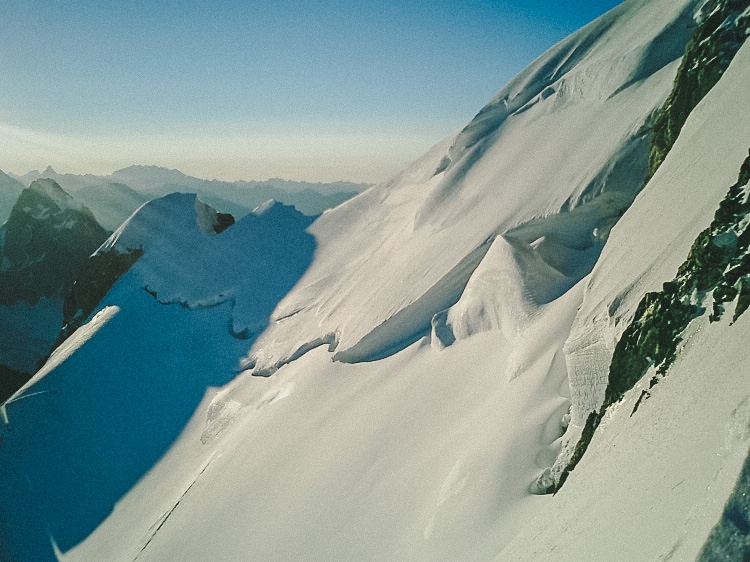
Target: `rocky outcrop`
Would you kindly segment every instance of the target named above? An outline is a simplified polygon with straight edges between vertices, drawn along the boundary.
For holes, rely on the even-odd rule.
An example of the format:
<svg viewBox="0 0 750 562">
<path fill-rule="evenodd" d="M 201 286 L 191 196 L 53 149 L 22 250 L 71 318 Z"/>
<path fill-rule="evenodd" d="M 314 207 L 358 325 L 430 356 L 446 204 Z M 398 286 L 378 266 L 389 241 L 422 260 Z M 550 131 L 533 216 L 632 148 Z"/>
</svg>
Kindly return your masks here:
<svg viewBox="0 0 750 562">
<path fill-rule="evenodd" d="M 691 111 L 719 80 L 744 42 L 750 29 L 750 0 L 708 0 L 704 5 L 699 15 L 700 25 L 688 43 L 673 89 L 655 120 L 652 145 L 649 157 L 649 178 L 653 175 L 674 143 Z"/>
<path fill-rule="evenodd" d="M 0 346 L 0 400 L 6 399 L 25 382 L 54 348 L 56 335 L 60 331 L 64 299 L 71 291 L 84 263 L 110 234 L 101 227 L 88 209 L 76 201 L 51 179 L 39 179 L 21 192 L 6 223 L 0 229 L 0 322 L 4 338 Z"/>
<path fill-rule="evenodd" d="M 61 298 L 70 290 L 80 266 L 99 246 L 107 237 L 109 233 L 101 227 L 88 209 L 78 204 L 53 181 L 42 179 L 35 182 L 22 192 L 3 229 L 0 274 L 0 305 L 11 305 L 21 300 L 32 305 L 42 297 Z"/>
<path fill-rule="evenodd" d="M 616 327 L 603 331 L 600 324 L 597 330 L 580 329 L 565 342 L 573 402 L 574 429 L 554 467 L 540 478 L 538 489 L 553 492 L 559 488 L 583 455 L 605 411 L 616 402 L 654 365 L 660 374 L 666 372 L 676 356 L 681 333 L 690 321 L 704 312 L 701 299 L 710 298 L 715 301 L 714 320 L 721 316 L 723 303 L 737 299 L 736 315 L 744 310 L 743 282 L 732 277 L 741 270 L 736 266 L 722 283 L 730 252 L 739 252 L 740 261 L 743 250 L 732 241 L 733 234 L 720 235 L 721 226 L 738 229 L 739 223 L 732 224 L 726 215 L 730 208 L 736 210 L 750 164 L 745 161 L 739 179 L 717 211 L 714 224 L 697 237 L 689 257 L 673 281 L 665 283 L 661 291 L 651 291 L 644 295 L 634 312 L 626 315 L 628 326 L 617 327 L 618 318 L 610 318 Z M 670 94 L 655 116 L 649 156 L 647 180 L 652 177 L 670 150 L 691 112 L 722 77 L 747 36 L 750 23 L 750 0 L 706 0 L 694 18 L 699 24 L 688 42 Z M 600 317 L 619 315 L 619 300 L 626 297 L 631 288 L 626 288 Z M 691 284 L 695 290 L 692 295 L 684 284 Z M 644 394 L 636 407 L 648 397 Z"/>
<path fill-rule="evenodd" d="M 750 306 L 750 224 L 747 219 L 750 215 L 750 154 L 742 165 L 737 183 L 731 186 L 716 212 L 711 225 L 700 233 L 674 279 L 663 284 L 662 291 L 646 293 L 639 304 L 633 319 L 616 345 L 612 359 L 603 403 L 599 411 L 590 413 L 579 441 L 557 484 L 548 486 L 548 491 L 557 491 L 581 459 L 608 408 L 623 398 L 653 367 L 656 371 L 649 384 L 649 390 L 643 390 L 633 409 L 633 415 L 643 400 L 647 400 L 651 389 L 664 377 L 677 356 L 683 333 L 691 321 L 707 313 L 710 305 L 709 321 L 714 322 L 722 318 L 727 303 L 735 302 L 732 322 L 736 321 Z"/>
</svg>

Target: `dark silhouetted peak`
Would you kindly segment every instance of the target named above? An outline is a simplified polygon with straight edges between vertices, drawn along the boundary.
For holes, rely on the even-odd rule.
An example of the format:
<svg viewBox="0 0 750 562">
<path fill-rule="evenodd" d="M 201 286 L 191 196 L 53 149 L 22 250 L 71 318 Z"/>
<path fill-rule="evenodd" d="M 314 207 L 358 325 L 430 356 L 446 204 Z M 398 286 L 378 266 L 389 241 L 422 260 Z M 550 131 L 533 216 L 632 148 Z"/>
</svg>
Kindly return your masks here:
<svg viewBox="0 0 750 562">
<path fill-rule="evenodd" d="M 216 221 L 214 225 L 214 231 L 218 234 L 222 232 L 231 226 L 235 223 L 235 219 L 232 214 L 226 213 L 217 213 Z"/>
<path fill-rule="evenodd" d="M 0 303 L 11 304 L 20 300 L 33 303 L 43 296 L 52 297 L 62 297 L 70 288 L 79 265 L 100 246 L 109 233 L 101 227 L 88 209 L 76 201 L 51 179 L 39 179 L 21 193 L 3 228 L 3 246 L 1 251 L 0 284 Z"/>
</svg>

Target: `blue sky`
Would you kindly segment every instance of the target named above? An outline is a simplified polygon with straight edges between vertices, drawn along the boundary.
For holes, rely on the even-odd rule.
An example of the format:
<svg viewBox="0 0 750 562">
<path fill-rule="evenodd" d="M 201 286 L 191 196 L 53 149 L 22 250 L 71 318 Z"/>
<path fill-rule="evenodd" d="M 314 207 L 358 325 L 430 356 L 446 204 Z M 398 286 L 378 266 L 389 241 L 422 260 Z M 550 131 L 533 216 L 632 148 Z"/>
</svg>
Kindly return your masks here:
<svg viewBox="0 0 750 562">
<path fill-rule="evenodd" d="M 329 1 L 147 0 L 0 0 L 0 169 L 21 173 L 50 164 L 60 171 L 106 173 L 134 163 L 170 166 L 200 177 L 227 179 L 281 177 L 319 181 L 342 179 L 371 182 L 382 181 L 465 123 L 514 75 L 548 47 L 618 3 L 614 0 L 574 1 L 480 0 Z"/>
</svg>

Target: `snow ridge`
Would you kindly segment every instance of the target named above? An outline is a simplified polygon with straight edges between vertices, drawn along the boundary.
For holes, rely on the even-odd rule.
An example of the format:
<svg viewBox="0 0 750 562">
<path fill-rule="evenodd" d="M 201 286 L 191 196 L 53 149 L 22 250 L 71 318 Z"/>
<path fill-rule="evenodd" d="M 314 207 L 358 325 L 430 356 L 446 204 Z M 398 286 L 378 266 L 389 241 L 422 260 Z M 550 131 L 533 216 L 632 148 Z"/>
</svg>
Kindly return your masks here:
<svg viewBox="0 0 750 562">
<path fill-rule="evenodd" d="M 693 18 L 698 2 L 667 3 L 630 0 L 550 50 L 500 92 L 462 132 L 436 145 L 429 153 L 390 182 L 373 187 L 317 220 L 309 229 L 319 243 L 318 257 L 293 291 L 282 300 L 274 316 L 279 321 L 262 335 L 247 358 L 249 363 L 264 371 L 302 346 L 332 332 L 338 335 L 337 357 L 349 360 L 381 356 L 385 349 L 398 350 L 404 342 L 430 330 L 431 317 L 458 301 L 471 272 L 429 313 L 415 304 L 436 287 L 488 240 L 526 224 L 578 208 L 607 193 L 597 209 L 608 217 L 622 211 L 643 187 L 653 114 L 667 97 L 686 42 L 695 26 Z M 612 226 L 602 216 L 602 232 Z M 515 253 L 509 266 L 519 268 Z M 400 327 L 386 337 L 388 326 Z M 406 309 L 417 314 L 408 322 Z M 544 253 L 552 244 L 548 242 L 539 250 Z M 607 122 L 606 128 L 589 125 Z"/>
<path fill-rule="evenodd" d="M 643 387 L 638 383 L 603 418 L 588 451 L 558 494 L 540 496 L 539 478 L 572 448 L 590 404 L 600 399 L 597 380 L 643 296 L 671 279 L 736 175 L 747 151 L 749 54 L 744 46 L 717 84 L 693 111 L 664 163 L 644 188 L 653 120 L 668 97 L 702 0 L 630 0 L 553 48 L 507 86 L 465 129 L 439 143 L 395 179 L 374 187 L 312 221 L 285 207 L 271 203 L 216 234 L 217 215 L 186 194 L 171 195 L 143 206 L 100 250 L 138 248 L 144 254 L 105 296 L 98 309 L 116 313 L 98 327 L 95 315 L 70 342 L 71 354 L 50 366 L 5 409 L 8 426 L 0 428 L 0 548 L 23 560 L 222 560 L 332 560 L 498 561 L 695 559 L 718 520 L 747 458 L 747 339 L 750 317 L 696 320 L 667 376 L 631 416 Z M 56 462 L 40 465 L 42 453 Z"/>
</svg>

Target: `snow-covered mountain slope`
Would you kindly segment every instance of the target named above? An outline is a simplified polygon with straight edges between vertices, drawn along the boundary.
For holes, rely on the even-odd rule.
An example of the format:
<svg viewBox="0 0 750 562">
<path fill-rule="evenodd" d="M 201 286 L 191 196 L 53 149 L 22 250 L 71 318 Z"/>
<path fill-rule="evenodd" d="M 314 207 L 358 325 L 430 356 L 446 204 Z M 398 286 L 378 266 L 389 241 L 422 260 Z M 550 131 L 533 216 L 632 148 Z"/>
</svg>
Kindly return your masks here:
<svg viewBox="0 0 750 562">
<path fill-rule="evenodd" d="M 691 326 L 682 351 L 664 380 L 651 389 L 651 396 L 630 415 L 643 389 L 647 389 L 654 370 L 604 419 L 584 457 L 549 507 L 496 559 L 501 560 L 602 560 L 619 551 L 626 560 L 694 560 L 721 512 L 750 448 L 750 418 L 747 405 L 750 394 L 747 345 L 749 323 L 745 314 L 733 324 L 729 313 L 719 323 L 708 323 L 708 313 Z M 596 400 L 586 408 L 578 404 L 585 414 L 598 407 L 603 395 L 609 363 L 615 344 L 644 293 L 661 289 L 662 283 L 672 280 L 700 231 L 707 227 L 729 187 L 733 185 L 750 146 L 750 114 L 740 109 L 750 103 L 750 46 L 746 45 L 737 55 L 726 74 L 691 115 L 669 155 L 637 200 L 616 226 L 586 288 L 583 302 L 567 344 L 571 388 Z"/>
<path fill-rule="evenodd" d="M 340 360 L 357 361 L 379 357 L 390 349 L 409 343 L 429 332 L 432 315 L 455 304 L 472 273 L 492 243 L 506 248 L 493 251 L 494 256 L 504 255 L 504 265 L 492 266 L 516 274 L 522 261 L 522 292 L 530 290 L 532 307 L 557 297 L 590 270 L 611 226 L 643 186 L 652 114 L 668 95 L 679 61 L 694 25 L 695 2 L 626 2 L 550 50 L 504 88 L 459 134 L 438 144 L 424 157 L 391 182 L 373 188 L 317 221 L 311 230 L 320 244 L 319 256 L 295 290 L 283 300 L 275 316 L 280 321 L 259 340 L 250 358 L 259 373 L 270 372 L 300 348 L 323 337 L 336 340 Z"/>
<path fill-rule="evenodd" d="M 466 128 L 437 145 L 404 173 L 323 214 L 314 223 L 289 208 L 270 204 L 217 234 L 219 215 L 192 196 L 175 194 L 145 205 L 118 229 L 96 255 L 141 250 L 142 256 L 26 386 L 0 408 L 0 550 L 9 560 L 64 561 L 307 560 L 511 561 L 522 560 L 690 560 L 743 540 L 750 518 L 736 486 L 750 447 L 746 343 L 748 314 L 710 322 L 705 314 L 691 323 L 667 376 L 640 403 L 652 373 L 608 409 L 581 460 L 557 495 L 540 495 L 539 476 L 566 457 L 588 414 L 601 403 L 614 346 L 646 293 L 670 281 L 733 184 L 747 154 L 750 51 L 745 46 L 688 119 L 659 169 L 645 187 L 653 121 L 671 91 L 688 40 L 715 1 L 629 0 L 547 52 L 499 93 Z"/>
<path fill-rule="evenodd" d="M 6 422 L 1 451 L 4 458 L 13 462 L 0 462 L 4 494 L 0 502 L 0 550 L 12 559 L 46 560 L 51 558 L 49 532 L 65 551 L 84 539 L 111 509 L 115 502 L 146 473 L 175 440 L 209 387 L 225 385 L 237 372 L 239 359 L 266 324 L 275 304 L 293 285 L 312 258 L 315 242 L 305 231 L 311 220 L 289 207 L 271 203 L 221 232 L 221 215 L 191 195 L 175 194 L 145 204 L 98 249 L 94 258 L 136 250 L 142 255 L 111 289 L 95 314 L 57 349 L 35 377 L 2 407 Z M 39 462 L 39 452 L 55 460 L 54 466 Z"/>
</svg>

